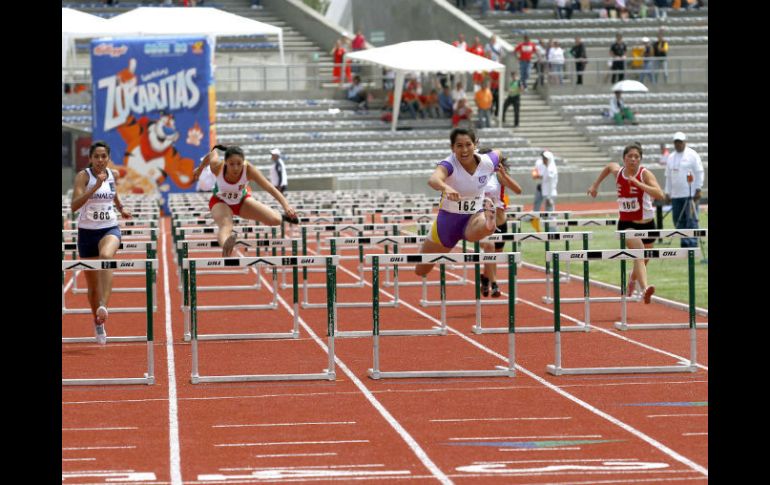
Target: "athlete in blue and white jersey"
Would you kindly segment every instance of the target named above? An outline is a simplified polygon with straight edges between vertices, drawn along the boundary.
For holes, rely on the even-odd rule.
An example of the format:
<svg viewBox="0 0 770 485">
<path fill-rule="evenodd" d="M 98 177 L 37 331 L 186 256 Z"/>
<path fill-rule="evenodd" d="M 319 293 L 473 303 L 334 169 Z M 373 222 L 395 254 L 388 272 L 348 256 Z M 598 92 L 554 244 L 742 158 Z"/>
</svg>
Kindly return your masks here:
<svg viewBox="0 0 770 485">
<path fill-rule="evenodd" d="M 430 187 L 442 193 L 438 214 L 429 235 L 424 241 L 420 253 L 443 253 L 451 251 L 460 239 L 475 242 L 493 233 L 495 229 L 494 203 L 483 194 L 488 181 L 498 168 L 501 152 L 494 150 L 486 154 L 477 154 L 476 149 L 476 135 L 472 129 L 454 128 L 450 134 L 450 139 L 452 152 L 448 158 L 438 163 L 428 182 Z M 418 264 L 415 271 L 418 276 L 425 276 L 435 264 Z"/>
<path fill-rule="evenodd" d="M 110 156 L 110 148 L 105 142 L 97 141 L 92 144 L 89 150 L 89 167 L 78 173 L 74 182 L 71 208 L 73 212 L 80 211 L 78 221 L 78 252 L 81 259 L 113 259 L 120 243 L 121 234 L 115 209 L 125 218 L 131 218 L 131 213 L 121 205 L 116 189 L 118 171 L 109 168 Z M 112 287 L 112 270 L 84 271 L 88 289 L 88 298 L 94 318 L 96 339 L 99 344 L 106 344 L 105 324 L 108 314 L 107 306 Z"/>
</svg>

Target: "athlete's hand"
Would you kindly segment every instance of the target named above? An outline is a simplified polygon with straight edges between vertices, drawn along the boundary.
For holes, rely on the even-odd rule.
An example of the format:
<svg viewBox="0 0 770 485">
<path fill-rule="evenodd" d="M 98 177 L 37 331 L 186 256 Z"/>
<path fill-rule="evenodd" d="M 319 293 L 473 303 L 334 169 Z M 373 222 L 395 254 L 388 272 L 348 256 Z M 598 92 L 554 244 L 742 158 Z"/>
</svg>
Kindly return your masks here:
<svg viewBox="0 0 770 485">
<path fill-rule="evenodd" d="M 597 188 L 593 185 L 591 185 L 588 190 L 587 193 L 587 194 L 593 198 L 595 198 L 597 195 Z"/>
<path fill-rule="evenodd" d="M 127 219 L 131 219 L 132 218 L 132 214 L 131 211 L 124 206 L 119 209 L 119 212 L 123 218 Z"/>
<path fill-rule="evenodd" d="M 100 188 L 103 182 L 105 182 L 108 176 L 106 170 L 96 176 L 96 182 L 94 186 L 94 192 Z"/>
<path fill-rule="evenodd" d="M 446 199 L 453 201 L 458 201 L 460 200 L 460 196 L 458 192 L 454 189 L 451 187 L 447 186 L 444 192 Z"/>
</svg>

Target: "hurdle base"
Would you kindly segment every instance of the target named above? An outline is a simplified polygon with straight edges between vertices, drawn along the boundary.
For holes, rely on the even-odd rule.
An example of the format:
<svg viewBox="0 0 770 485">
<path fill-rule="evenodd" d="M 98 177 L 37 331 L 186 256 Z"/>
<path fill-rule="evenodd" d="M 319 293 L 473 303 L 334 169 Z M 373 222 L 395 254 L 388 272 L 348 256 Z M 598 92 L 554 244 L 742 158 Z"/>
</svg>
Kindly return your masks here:
<svg viewBox="0 0 770 485">
<path fill-rule="evenodd" d="M 148 337 L 144 336 L 117 336 L 111 337 L 107 336 L 107 343 L 114 342 L 146 342 Z M 62 338 L 62 343 L 96 343 L 96 337 L 71 337 L 69 338 Z"/>
<path fill-rule="evenodd" d="M 195 291 L 227 291 L 231 290 L 236 291 L 240 291 L 257 290 L 261 289 L 261 285 L 256 284 L 252 285 L 248 285 L 226 286 L 197 286 Z"/>
<path fill-rule="evenodd" d="M 619 330 L 623 331 L 628 330 L 649 330 L 672 329 L 689 329 L 689 323 L 654 323 L 624 324 L 621 322 L 614 322 L 614 327 Z M 708 323 L 702 323 L 700 324 L 696 324 L 696 329 L 708 329 Z"/>
<path fill-rule="evenodd" d="M 418 335 L 422 336 L 441 335 L 447 335 L 447 329 L 443 327 L 435 326 L 429 330 L 410 330 L 406 329 L 402 330 L 380 330 L 379 335 L 382 336 L 406 336 L 411 335 L 413 336 Z M 346 338 L 365 337 L 369 337 L 373 336 L 372 331 L 341 331 L 337 330 L 335 333 L 335 337 Z"/>
<path fill-rule="evenodd" d="M 611 302 L 618 303 L 623 301 L 622 297 L 589 297 L 588 302 L 604 303 Z M 581 297 L 576 297 L 574 298 L 560 298 L 560 303 L 585 303 L 587 298 Z M 641 296 L 636 296 L 634 297 L 625 297 L 625 302 L 629 303 L 641 302 L 642 298 Z M 542 297 L 542 303 L 553 304 L 553 297 Z"/>
<path fill-rule="evenodd" d="M 237 382 L 272 381 L 288 381 L 311 380 L 335 380 L 336 376 L 335 372 L 330 372 L 310 374 L 277 374 L 255 375 L 210 376 L 192 376 L 191 383 L 195 384 L 202 383 Z"/>
<path fill-rule="evenodd" d="M 408 281 L 404 282 L 399 280 L 398 285 L 400 287 L 420 287 L 424 284 L 421 281 Z M 447 286 L 462 286 L 470 282 L 470 280 L 458 279 L 460 280 L 456 280 L 448 281 L 444 284 Z M 437 281 L 429 281 L 425 283 L 426 286 L 439 286 L 441 282 Z M 393 281 L 387 282 L 382 283 L 382 286 L 389 287 L 394 287 L 395 283 Z"/>
<path fill-rule="evenodd" d="M 554 333 L 554 326 L 540 326 L 538 327 L 517 327 L 514 329 L 514 333 Z M 508 327 L 490 327 L 486 328 L 475 326 L 472 327 L 472 332 L 476 334 L 505 334 L 509 333 Z M 578 331 L 587 332 L 591 329 L 589 325 L 582 325 L 578 326 L 561 327 L 561 332 L 576 332 Z"/>
<path fill-rule="evenodd" d="M 264 310 L 271 309 L 269 310 L 278 309 L 278 303 L 271 303 L 269 304 L 239 305 L 234 305 L 230 306 L 224 305 L 196 306 L 198 311 L 229 311 Z"/>
<path fill-rule="evenodd" d="M 125 307 L 121 308 L 109 308 L 109 313 L 146 313 L 147 309 L 146 307 Z M 62 315 L 71 314 L 91 314 L 92 310 L 89 308 L 62 308 Z M 157 306 L 153 306 L 153 312 L 157 312 Z"/>
<path fill-rule="evenodd" d="M 140 287 L 121 287 L 117 288 L 112 288 L 111 293 L 132 292 L 146 293 L 146 288 Z M 74 294 L 86 294 L 89 290 L 86 288 L 72 288 L 71 292 Z"/>
<path fill-rule="evenodd" d="M 336 306 L 339 308 L 372 308 L 372 302 L 336 302 Z M 301 308 L 306 309 L 323 309 L 327 308 L 327 303 L 313 303 L 301 302 Z M 396 308 L 399 303 L 395 300 L 391 300 L 391 301 L 379 304 L 379 308 Z"/>
<path fill-rule="evenodd" d="M 198 334 L 198 340 L 248 340 L 271 339 L 295 339 L 299 337 L 299 333 L 289 332 L 285 333 L 255 333 L 233 334 Z M 187 340 L 188 335 L 185 335 L 185 340 Z"/>
<path fill-rule="evenodd" d="M 464 377 L 514 377 L 515 374 L 513 369 L 504 368 L 499 365 L 497 370 L 460 370 L 438 371 L 393 371 L 385 372 L 368 369 L 367 374 L 371 379 L 392 378 L 431 378 Z"/>
<path fill-rule="evenodd" d="M 557 367 L 550 363 L 546 368 L 547 372 L 553 375 L 571 375 L 616 374 L 625 374 L 630 373 L 634 374 L 645 373 L 669 373 L 692 372 L 696 372 L 697 367 L 691 364 L 670 366 L 652 366 L 630 367 L 607 367 L 603 368 L 599 367 L 593 368 L 589 367 L 581 368 L 569 368 Z"/>
<path fill-rule="evenodd" d="M 138 384 L 153 385 L 155 382 L 154 376 L 147 377 L 146 373 L 144 378 L 106 378 L 84 379 L 62 379 L 62 386 L 72 386 L 101 385 L 133 385 Z"/>
<path fill-rule="evenodd" d="M 499 305 L 508 305 L 508 299 L 502 297 L 498 299 L 479 300 L 482 306 Z M 476 300 L 447 300 L 445 303 L 446 306 L 463 306 L 476 305 Z M 430 307 L 441 306 L 441 301 L 437 301 L 420 299 L 420 305 L 424 307 Z"/>
</svg>

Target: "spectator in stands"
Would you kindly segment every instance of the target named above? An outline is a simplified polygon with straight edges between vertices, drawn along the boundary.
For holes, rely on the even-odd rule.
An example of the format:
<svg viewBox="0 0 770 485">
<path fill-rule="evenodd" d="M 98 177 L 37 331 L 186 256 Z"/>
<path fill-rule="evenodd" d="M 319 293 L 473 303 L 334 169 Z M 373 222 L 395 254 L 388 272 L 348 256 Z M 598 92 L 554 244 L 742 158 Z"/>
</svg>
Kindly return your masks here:
<svg viewBox="0 0 770 485">
<path fill-rule="evenodd" d="M 468 50 L 468 46 L 466 42 L 464 34 L 460 33 L 458 35 L 458 40 L 452 41 L 452 45 L 463 50 Z"/>
<path fill-rule="evenodd" d="M 464 10 L 466 6 L 466 0 L 455 0 L 456 4 L 456 7 L 459 9 Z"/>
<path fill-rule="evenodd" d="M 438 92 L 434 87 L 427 96 L 424 97 L 424 101 L 422 101 L 425 111 L 429 117 L 438 119 L 442 117 L 441 113 L 441 109 L 439 103 L 439 97 Z"/>
<path fill-rule="evenodd" d="M 615 7 L 617 11 L 619 18 L 623 20 L 628 20 L 629 16 L 627 5 L 627 0 L 615 0 Z"/>
<path fill-rule="evenodd" d="M 645 47 L 643 43 L 639 43 L 631 47 L 631 59 L 628 66 L 630 70 L 631 70 L 639 74 L 633 77 L 640 79 L 643 67 L 644 67 L 644 55 Z"/>
<path fill-rule="evenodd" d="M 508 106 L 513 106 L 514 116 L 514 128 L 519 126 L 520 101 L 521 87 L 520 81 L 517 78 L 517 74 L 515 71 L 511 71 L 511 79 L 508 86 L 507 96 L 504 102 L 502 118 L 504 124 L 505 120 L 505 116 Z"/>
<path fill-rule="evenodd" d="M 625 76 L 624 75 L 627 46 L 623 41 L 621 33 L 617 32 L 616 35 L 616 41 L 610 47 L 609 51 L 612 58 L 612 75 L 611 84 L 623 80 Z"/>
<path fill-rule="evenodd" d="M 536 54 L 536 48 L 535 43 L 531 42 L 528 35 L 524 35 L 523 41 L 516 45 L 514 52 L 519 61 L 519 70 L 521 74 L 521 84 L 524 89 L 526 89 L 529 75 L 530 65 L 532 60 L 532 56 Z"/>
<path fill-rule="evenodd" d="M 643 8 L 643 0 L 627 0 L 627 5 L 628 9 L 629 17 L 635 19 L 642 18 L 644 13 L 646 13 L 646 7 Z"/>
<path fill-rule="evenodd" d="M 334 48 L 329 52 L 333 57 L 334 62 L 333 71 L 333 82 L 341 84 L 342 83 L 342 79 L 343 57 L 346 52 L 345 45 L 345 38 L 341 38 L 336 41 Z"/>
<path fill-rule="evenodd" d="M 70 208 L 73 213 L 79 211 L 77 244 L 79 258 L 84 259 L 113 259 L 120 244 L 121 236 L 116 209 L 125 219 L 130 219 L 132 214 L 121 202 L 116 189 L 119 171 L 108 167 L 111 160 L 109 144 L 102 141 L 96 141 L 89 147 L 89 164 L 87 168 L 77 173 L 74 182 Z M 107 305 L 112 291 L 112 270 L 84 271 L 88 289 L 88 300 L 94 320 L 95 335 L 97 343 L 104 345 L 107 341 L 105 326 L 108 315 Z"/>
<path fill-rule="evenodd" d="M 357 103 L 356 112 L 368 110 L 367 93 L 362 85 L 360 76 L 356 75 L 353 79 L 353 83 L 348 90 L 346 95 L 347 99 L 356 103 Z"/>
<path fill-rule="evenodd" d="M 575 59 L 576 83 L 578 85 L 583 85 L 583 72 L 587 64 L 587 55 L 585 46 L 580 37 L 575 37 L 575 45 L 572 46 L 570 50 L 570 55 Z"/>
<path fill-rule="evenodd" d="M 655 66 L 654 49 L 648 37 L 643 37 L 642 41 L 644 46 L 642 71 L 639 80 L 643 83 L 647 78 L 653 85 L 656 82 L 653 73 Z"/>
<path fill-rule="evenodd" d="M 668 83 L 668 69 L 667 56 L 669 48 L 669 43 L 663 38 L 663 28 L 660 28 L 658 32 L 658 37 L 656 42 L 653 46 L 653 53 L 656 61 L 655 66 L 654 78 L 657 84 L 658 79 L 658 75 L 662 73 L 664 82 Z"/>
<path fill-rule="evenodd" d="M 256 167 L 245 160 L 244 152 L 240 147 L 217 145 L 204 157 L 201 164 L 196 168 L 194 176 L 199 177 L 201 171 L 211 164 L 211 172 L 217 177 L 215 191 L 209 203 L 211 215 L 219 229 L 217 237 L 224 257 L 230 257 L 236 242 L 236 236 L 233 232 L 233 214 L 245 219 L 254 220 L 266 225 L 277 226 L 284 220 L 293 223 L 297 222 L 296 213 L 278 188 L 269 181 Z M 285 212 L 284 216 L 252 197 L 248 181 L 253 181 L 280 203 Z M 225 150 L 225 161 L 220 160 L 216 149 Z M 284 178 L 278 184 L 286 182 Z"/>
<path fill-rule="evenodd" d="M 383 90 L 390 91 L 394 89 L 395 85 L 395 70 L 384 69 L 383 78 Z"/>
<path fill-rule="evenodd" d="M 495 207 L 493 202 L 484 195 L 485 181 L 499 169 L 502 153 L 498 150 L 494 150 L 487 154 L 476 154 L 477 137 L 472 129 L 455 128 L 449 133 L 452 152 L 447 158 L 438 163 L 428 182 L 431 188 L 441 193 L 440 207 L 432 228 L 420 249 L 419 253 L 445 253 L 451 251 L 460 239 L 475 242 L 492 234 L 495 229 Z M 432 269 L 435 263 L 417 264 L 414 272 L 419 276 L 426 276 Z"/>
<path fill-rule="evenodd" d="M 617 18 L 617 11 L 615 5 L 615 0 L 603 0 L 603 12 L 605 12 L 604 17 L 607 18 Z"/>
<path fill-rule="evenodd" d="M 443 117 L 451 117 L 453 112 L 453 102 L 451 93 L 449 87 L 445 85 L 442 90 L 438 97 L 438 102 L 441 109 L 441 113 Z"/>
<path fill-rule="evenodd" d="M 366 41 L 365 37 L 360 29 L 358 29 L 355 36 L 352 41 L 351 44 L 352 51 L 354 52 L 366 49 Z M 356 74 L 360 73 L 361 69 L 360 65 L 357 64 L 352 66 L 352 73 Z"/>
<path fill-rule="evenodd" d="M 462 84 L 463 83 L 458 81 L 454 90 L 452 91 L 451 95 L 453 102 L 453 109 L 456 110 L 460 99 L 466 99 L 466 94 Z"/>
<path fill-rule="evenodd" d="M 502 44 L 494 33 L 485 47 L 485 52 L 486 56 L 493 61 L 497 62 L 501 62 L 504 52 Z"/>
<path fill-rule="evenodd" d="M 563 76 L 565 59 L 564 52 L 558 41 L 554 40 L 551 47 L 548 52 L 548 62 L 550 70 L 549 83 L 561 85 L 563 84 Z"/>
<path fill-rule="evenodd" d="M 630 108 L 626 106 L 622 99 L 622 91 L 616 91 L 610 101 L 609 115 L 614 121 L 617 126 L 620 126 L 628 122 L 635 125 L 638 124 L 635 119 L 634 113 Z"/>
<path fill-rule="evenodd" d="M 588 195 L 595 199 L 600 184 L 611 173 L 615 178 L 619 211 L 618 230 L 636 229 L 641 230 L 654 230 L 655 226 L 652 199 L 662 199 L 664 195 L 653 173 L 641 165 L 642 157 L 642 147 L 635 143 L 625 147 L 623 154 L 623 167 L 614 162 L 610 162 L 600 173 L 596 180 L 588 189 Z M 628 282 L 627 295 L 632 296 L 636 287 L 643 291 L 644 303 L 649 304 L 655 290 L 654 286 L 648 284 L 646 267 L 648 260 L 640 260 L 636 259 Z M 631 249 L 652 248 L 655 238 L 644 239 L 628 238 L 625 245 Z"/>
<path fill-rule="evenodd" d="M 535 87 L 545 85 L 545 77 L 547 73 L 547 60 L 548 46 L 543 39 L 540 39 L 538 44 L 536 47 L 536 56 L 535 67 L 537 78 L 536 77 Z"/>
<path fill-rule="evenodd" d="M 402 102 L 410 106 L 410 112 L 414 112 L 419 113 L 420 117 L 425 119 L 425 113 L 423 105 L 420 100 L 420 96 L 422 95 L 422 89 L 421 84 L 416 78 L 406 79 L 406 84 L 402 94 Z"/>
<path fill-rule="evenodd" d="M 467 101 L 464 97 L 459 99 L 453 111 L 452 120 L 452 127 L 458 127 L 460 120 L 468 120 L 471 125 L 472 123 L 472 118 L 473 110 L 467 105 Z"/>
<path fill-rule="evenodd" d="M 478 128 L 489 128 L 491 125 L 490 120 L 490 116 L 492 108 L 492 101 L 493 99 L 491 91 L 489 88 L 489 83 L 486 79 L 482 84 L 482 87 L 475 94 L 475 100 L 478 111 Z"/>
<path fill-rule="evenodd" d="M 556 166 L 554 154 L 547 150 L 542 153 L 542 165 L 537 166 L 538 172 L 536 180 L 540 180 L 542 200 L 545 204 L 545 211 L 554 211 L 557 192 L 558 176 L 558 170 Z M 534 210 L 539 210 L 539 206 Z"/>
<path fill-rule="evenodd" d="M 272 164 L 270 168 L 270 180 L 273 185 L 281 194 L 285 194 L 288 183 L 285 167 L 285 163 L 281 157 L 281 152 L 277 147 L 270 150 Z"/>
<path fill-rule="evenodd" d="M 263 8 L 261 4 L 261 0 L 251 0 L 251 8 L 253 9 L 257 9 L 261 10 Z"/>
<path fill-rule="evenodd" d="M 676 229 L 698 229 L 698 203 L 701 197 L 702 187 L 704 180 L 704 168 L 699 154 L 691 148 L 686 146 L 686 135 L 682 132 L 676 132 L 673 137 L 675 151 L 669 155 L 666 165 L 665 174 L 666 178 L 665 185 L 665 194 L 666 202 L 670 203 Z M 697 247 L 697 238 L 682 238 L 680 247 Z"/>
<path fill-rule="evenodd" d="M 488 75 L 489 84 L 490 90 L 492 93 L 492 111 L 495 117 L 497 117 L 499 113 L 499 102 L 500 100 L 499 95 L 500 79 L 500 75 L 499 71 L 490 71 Z"/>
<path fill-rule="evenodd" d="M 573 9 L 572 4 L 572 0 L 555 0 L 555 11 L 557 19 L 571 19 Z"/>
<path fill-rule="evenodd" d="M 479 1 L 480 7 L 480 16 L 485 17 L 489 8 L 490 4 L 490 0 L 481 0 Z"/>
<path fill-rule="evenodd" d="M 670 0 L 654 0 L 654 7 L 655 17 L 665 19 L 667 16 L 666 8 L 670 8 Z"/>
</svg>

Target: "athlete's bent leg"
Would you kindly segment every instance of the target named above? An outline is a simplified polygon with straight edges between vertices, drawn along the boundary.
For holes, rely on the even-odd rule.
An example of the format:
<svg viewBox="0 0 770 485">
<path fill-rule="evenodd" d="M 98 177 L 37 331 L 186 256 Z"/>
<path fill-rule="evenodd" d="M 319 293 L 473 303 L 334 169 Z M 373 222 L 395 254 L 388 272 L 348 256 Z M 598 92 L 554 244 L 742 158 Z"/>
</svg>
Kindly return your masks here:
<svg viewBox="0 0 770 485">
<path fill-rule="evenodd" d="M 419 253 L 423 254 L 428 253 L 445 253 L 450 252 L 453 248 L 448 248 L 427 238 L 426 237 L 421 247 Z M 417 264 L 415 268 L 415 273 L 419 276 L 426 276 L 431 271 L 435 264 L 433 263 L 427 263 L 425 264 Z"/>
<path fill-rule="evenodd" d="M 255 220 L 263 224 L 271 226 L 276 226 L 281 224 L 281 214 L 277 211 L 271 208 L 251 197 L 244 198 L 244 200 L 240 210 L 240 216 L 247 219 Z"/>
</svg>

